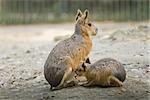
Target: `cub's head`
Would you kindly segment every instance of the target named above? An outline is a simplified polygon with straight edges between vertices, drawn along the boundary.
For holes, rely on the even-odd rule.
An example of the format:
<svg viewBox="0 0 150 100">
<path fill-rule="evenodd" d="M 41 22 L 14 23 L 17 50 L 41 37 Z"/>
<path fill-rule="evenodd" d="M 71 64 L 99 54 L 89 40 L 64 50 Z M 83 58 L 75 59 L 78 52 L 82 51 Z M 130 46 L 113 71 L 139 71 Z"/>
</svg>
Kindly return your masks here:
<svg viewBox="0 0 150 100">
<path fill-rule="evenodd" d="M 75 72 L 78 76 L 85 76 L 85 75 L 88 70 L 88 64 L 84 63 L 78 67 Z"/>
<path fill-rule="evenodd" d="M 83 35 L 90 36 L 95 36 L 97 33 L 98 29 L 90 22 L 88 18 L 89 14 L 89 11 L 87 10 L 85 10 L 83 14 L 78 8 L 77 12 L 76 19 L 75 19 L 77 23 L 76 24 L 76 30 L 81 32 Z"/>
</svg>

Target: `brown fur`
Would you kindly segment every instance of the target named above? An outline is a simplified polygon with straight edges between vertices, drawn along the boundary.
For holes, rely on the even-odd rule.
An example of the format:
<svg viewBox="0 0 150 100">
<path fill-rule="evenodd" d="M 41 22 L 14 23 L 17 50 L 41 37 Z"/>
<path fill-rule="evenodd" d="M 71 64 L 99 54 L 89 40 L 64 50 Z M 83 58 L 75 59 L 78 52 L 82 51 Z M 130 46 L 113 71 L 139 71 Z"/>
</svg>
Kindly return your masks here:
<svg viewBox="0 0 150 100">
<path fill-rule="evenodd" d="M 48 57 L 45 63 L 44 68 L 44 75 L 46 79 L 49 83 L 51 85 L 51 89 L 59 89 L 64 87 L 65 86 L 66 86 L 68 80 L 69 80 L 73 77 L 74 73 L 74 72 L 81 63 L 85 62 L 85 59 L 87 59 L 92 47 L 92 42 L 90 36 L 92 34 L 96 34 L 97 30 L 97 28 L 95 28 L 95 26 L 90 23 L 88 26 L 89 22 L 87 18 L 88 16 L 88 12 L 86 9 L 83 15 L 80 10 L 78 10 L 76 18 L 76 22 L 75 31 L 73 35 L 69 38 L 65 40 L 60 42 L 53 48 Z"/>
<path fill-rule="evenodd" d="M 106 58 L 99 60 L 93 64 L 88 64 L 90 65 L 84 64 L 81 65 L 83 66 L 77 67 L 79 68 L 75 71 L 77 75 L 81 76 L 85 76 L 87 79 L 87 83 L 83 85 L 86 86 L 91 86 L 95 85 L 102 86 L 122 86 L 122 82 L 125 80 L 126 76 L 126 72 L 122 64 L 119 62 L 113 59 L 109 58 Z"/>
</svg>

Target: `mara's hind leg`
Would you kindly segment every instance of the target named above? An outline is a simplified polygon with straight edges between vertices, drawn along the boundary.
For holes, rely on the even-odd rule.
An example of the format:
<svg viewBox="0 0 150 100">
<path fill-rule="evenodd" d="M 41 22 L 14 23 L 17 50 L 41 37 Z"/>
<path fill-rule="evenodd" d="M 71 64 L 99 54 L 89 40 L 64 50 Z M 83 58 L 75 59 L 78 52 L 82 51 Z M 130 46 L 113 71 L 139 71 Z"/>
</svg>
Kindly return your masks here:
<svg viewBox="0 0 150 100">
<path fill-rule="evenodd" d="M 70 76 L 72 73 L 72 68 L 70 67 L 68 67 L 67 70 L 66 70 L 64 75 L 59 85 L 58 86 L 53 88 L 52 90 L 58 90 L 64 88 L 62 87 L 66 87 L 67 81 L 70 77 Z"/>
<path fill-rule="evenodd" d="M 108 85 L 112 86 L 121 87 L 123 84 L 120 80 L 113 76 L 110 76 L 109 80 L 110 82 L 110 84 Z"/>
</svg>

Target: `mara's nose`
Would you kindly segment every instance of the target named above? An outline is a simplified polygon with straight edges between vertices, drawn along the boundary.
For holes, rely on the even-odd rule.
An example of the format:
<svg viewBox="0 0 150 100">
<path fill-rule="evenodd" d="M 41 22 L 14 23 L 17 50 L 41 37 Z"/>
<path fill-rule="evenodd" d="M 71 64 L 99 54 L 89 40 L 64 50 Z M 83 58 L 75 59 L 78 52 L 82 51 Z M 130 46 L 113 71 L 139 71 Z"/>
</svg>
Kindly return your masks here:
<svg viewBox="0 0 150 100">
<path fill-rule="evenodd" d="M 96 31 L 97 34 L 98 32 L 98 28 L 97 27 L 95 31 Z"/>
</svg>

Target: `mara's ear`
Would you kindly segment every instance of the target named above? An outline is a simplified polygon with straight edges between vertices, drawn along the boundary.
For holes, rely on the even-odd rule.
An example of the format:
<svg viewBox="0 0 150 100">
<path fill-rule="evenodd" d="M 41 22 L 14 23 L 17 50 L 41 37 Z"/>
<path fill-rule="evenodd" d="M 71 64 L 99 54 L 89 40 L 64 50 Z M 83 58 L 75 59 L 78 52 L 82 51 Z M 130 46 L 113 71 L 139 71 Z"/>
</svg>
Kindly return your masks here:
<svg viewBox="0 0 150 100">
<path fill-rule="evenodd" d="M 77 10 L 76 19 L 75 20 L 77 21 L 79 17 L 83 16 L 82 15 L 82 13 L 80 9 Z"/>
<path fill-rule="evenodd" d="M 84 12 L 85 18 L 83 19 L 87 19 L 88 15 L 89 15 L 89 11 L 86 9 Z"/>
</svg>

